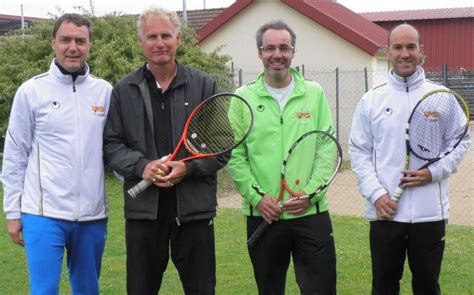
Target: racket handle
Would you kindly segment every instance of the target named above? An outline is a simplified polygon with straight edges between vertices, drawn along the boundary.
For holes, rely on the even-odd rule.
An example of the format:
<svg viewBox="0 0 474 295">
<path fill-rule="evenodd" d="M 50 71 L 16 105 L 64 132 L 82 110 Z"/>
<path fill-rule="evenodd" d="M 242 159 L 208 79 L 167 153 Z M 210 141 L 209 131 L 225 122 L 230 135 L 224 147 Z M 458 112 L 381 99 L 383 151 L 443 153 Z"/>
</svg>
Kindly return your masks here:
<svg viewBox="0 0 474 295">
<path fill-rule="evenodd" d="M 136 185 L 128 190 L 127 193 L 133 198 L 135 198 L 142 192 L 152 185 L 152 182 L 145 180 L 144 179 L 141 181 Z M 169 158 L 170 160 L 170 154 L 167 155 L 160 158 L 160 161 L 164 162 L 168 161 Z"/>
<path fill-rule="evenodd" d="M 391 198 L 391 200 L 395 202 L 396 204 L 400 200 L 401 196 L 403 193 L 405 189 L 403 187 L 399 186 L 398 185 L 394 193 L 394 194 Z"/>
<path fill-rule="evenodd" d="M 254 247 L 258 241 L 262 236 L 270 225 L 270 224 L 264 221 L 263 221 L 253 233 L 249 239 L 248 239 L 247 243 L 249 247 Z"/>
<path fill-rule="evenodd" d="M 146 180 L 143 180 L 138 183 L 138 184 L 131 188 L 127 191 L 129 195 L 133 198 L 136 198 L 138 194 L 139 194 L 145 190 L 152 185 L 152 182 L 150 182 Z"/>
</svg>

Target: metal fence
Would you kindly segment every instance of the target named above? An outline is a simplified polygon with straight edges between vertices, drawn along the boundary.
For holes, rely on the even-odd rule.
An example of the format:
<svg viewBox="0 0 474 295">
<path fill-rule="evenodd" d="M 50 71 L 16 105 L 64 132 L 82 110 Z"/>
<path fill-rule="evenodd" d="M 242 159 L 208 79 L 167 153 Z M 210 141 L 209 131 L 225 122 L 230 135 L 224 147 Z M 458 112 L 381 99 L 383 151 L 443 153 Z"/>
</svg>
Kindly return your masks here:
<svg viewBox="0 0 474 295">
<path fill-rule="evenodd" d="M 299 69 L 306 79 L 318 82 L 324 88 L 331 109 L 335 126 L 337 130 L 337 137 L 344 151 L 345 168 L 336 177 L 329 190 L 330 206 L 333 214 L 364 216 L 365 201 L 357 191 L 357 187 L 355 175 L 350 169 L 350 159 L 348 155 L 348 140 L 354 111 L 359 100 L 367 90 L 386 81 L 387 72 L 371 72 L 366 69 L 355 71 L 344 71 L 337 69 L 330 71 L 320 71 L 306 68 L 302 65 Z M 451 207 L 450 214 L 450 223 L 470 226 L 474 226 L 474 197 L 471 192 L 474 191 L 474 182 L 464 180 L 474 178 L 474 145 L 471 145 L 470 150 L 465 157 L 456 174 L 451 177 L 449 182 Z M 446 66 L 443 72 L 427 72 L 427 77 L 431 80 L 449 87 L 459 92 L 471 103 L 474 99 L 474 72 L 448 72 Z M 259 73 L 236 70 L 234 74 L 235 84 L 240 85 L 253 81 Z"/>
<path fill-rule="evenodd" d="M 28 28 L 32 25 L 32 21 L 28 19 L 28 20 L 23 19 L 23 22 L 21 18 L 22 17 L 13 17 L 9 18 L 0 18 L 0 36 L 1 36 L 14 33 L 18 35 L 18 33 L 20 36 L 23 32 L 19 30 L 23 28 Z"/>
</svg>

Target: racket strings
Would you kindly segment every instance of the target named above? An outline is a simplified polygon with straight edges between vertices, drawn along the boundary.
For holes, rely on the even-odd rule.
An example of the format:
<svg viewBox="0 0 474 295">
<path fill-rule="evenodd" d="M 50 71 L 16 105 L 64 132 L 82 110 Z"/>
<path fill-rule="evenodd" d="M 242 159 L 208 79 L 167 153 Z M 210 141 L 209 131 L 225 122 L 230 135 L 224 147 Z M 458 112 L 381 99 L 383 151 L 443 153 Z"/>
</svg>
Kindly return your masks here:
<svg viewBox="0 0 474 295">
<path fill-rule="evenodd" d="M 287 158 L 286 165 L 283 174 L 289 190 L 293 193 L 299 193 L 310 194 L 314 192 L 320 187 L 329 183 L 338 168 L 340 156 L 337 143 L 334 139 L 325 133 L 321 132 L 313 132 L 294 145 Z"/>
<path fill-rule="evenodd" d="M 240 143 L 245 137 L 252 125 L 252 118 L 251 111 L 248 105 L 240 98 L 228 95 L 218 96 L 208 100 L 204 103 L 193 113 L 193 117 L 188 126 L 186 137 L 186 144 L 193 152 L 201 154 L 218 154 L 229 150 Z"/>
<path fill-rule="evenodd" d="M 434 159 L 444 152 L 454 147 L 463 137 L 468 122 L 466 109 L 462 101 L 455 95 L 447 91 L 438 91 L 431 94 L 418 103 L 410 118 L 409 131 L 409 141 L 412 152 L 418 157 L 425 160 L 429 160 Z"/>
</svg>

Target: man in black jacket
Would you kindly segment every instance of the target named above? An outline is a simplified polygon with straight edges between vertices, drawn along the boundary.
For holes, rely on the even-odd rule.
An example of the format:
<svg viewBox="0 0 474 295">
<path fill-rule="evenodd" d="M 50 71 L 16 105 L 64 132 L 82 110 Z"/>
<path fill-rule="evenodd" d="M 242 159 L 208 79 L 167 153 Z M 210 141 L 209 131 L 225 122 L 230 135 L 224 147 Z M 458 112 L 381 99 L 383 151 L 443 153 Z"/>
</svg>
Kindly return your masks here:
<svg viewBox="0 0 474 295">
<path fill-rule="evenodd" d="M 213 219 L 216 213 L 216 172 L 225 165 L 228 157 L 194 160 L 186 162 L 158 160 L 171 153 L 178 142 L 188 116 L 199 103 L 216 92 L 216 82 L 204 72 L 183 65 L 175 60 L 176 50 L 181 39 L 180 22 L 176 13 L 157 8 L 142 12 L 138 21 L 139 43 L 147 60 L 144 66 L 126 76 L 113 89 L 111 104 L 104 133 L 104 151 L 106 162 L 110 168 L 124 176 L 127 260 L 127 294 L 157 294 L 160 288 L 162 277 L 167 265 L 171 247 L 171 257 L 179 273 L 186 294 L 215 294 L 215 253 Z M 151 181 L 155 184 L 133 199 L 125 192 L 142 179 Z M 182 150 L 177 158 L 183 158 L 188 155 Z"/>
</svg>

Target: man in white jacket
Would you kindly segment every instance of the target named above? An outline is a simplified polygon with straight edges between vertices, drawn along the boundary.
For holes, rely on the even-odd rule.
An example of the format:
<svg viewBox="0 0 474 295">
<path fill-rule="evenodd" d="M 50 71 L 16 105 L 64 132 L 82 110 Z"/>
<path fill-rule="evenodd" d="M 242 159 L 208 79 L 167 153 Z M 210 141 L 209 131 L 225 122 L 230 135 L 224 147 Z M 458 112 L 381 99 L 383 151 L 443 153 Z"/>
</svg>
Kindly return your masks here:
<svg viewBox="0 0 474 295">
<path fill-rule="evenodd" d="M 388 55 L 393 67 L 388 76 L 388 82 L 372 89 L 363 96 L 356 109 L 349 141 L 349 149 L 353 170 L 357 174 L 359 192 L 367 199 L 366 215 L 370 222 L 370 244 L 372 260 L 372 294 L 399 294 L 405 259 L 407 255 L 412 276 L 412 288 L 414 294 L 441 294 L 438 281 L 445 244 L 445 225 L 449 217 L 449 205 L 447 179 L 455 171 L 470 143 L 470 134 L 464 138 L 455 151 L 428 168 L 416 171 L 425 162 L 411 156 L 408 177 L 402 177 L 405 161 L 405 153 L 403 149 L 405 138 L 405 125 L 413 108 L 422 96 L 432 90 L 446 88 L 426 80 L 424 70 L 420 65 L 423 58 L 423 48 L 418 31 L 411 25 L 403 24 L 396 27 L 388 34 Z M 398 204 L 390 199 L 401 180 L 404 184 L 405 191 Z"/>
<path fill-rule="evenodd" d="M 102 154 L 102 135 L 112 87 L 108 82 L 90 75 L 86 59 L 91 47 L 91 26 L 88 20 L 78 14 L 65 14 L 56 21 L 53 32 L 52 48 L 55 55 L 48 72 L 36 76 L 22 84 L 15 95 L 6 136 L 3 161 L 4 211 L 8 220 L 8 232 L 13 242 L 25 247 L 29 271 L 31 294 L 58 294 L 64 249 L 67 248 L 67 265 L 73 294 L 99 294 L 98 281 L 106 238 L 107 212 Z"/>
</svg>

